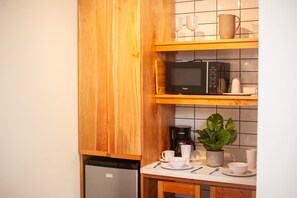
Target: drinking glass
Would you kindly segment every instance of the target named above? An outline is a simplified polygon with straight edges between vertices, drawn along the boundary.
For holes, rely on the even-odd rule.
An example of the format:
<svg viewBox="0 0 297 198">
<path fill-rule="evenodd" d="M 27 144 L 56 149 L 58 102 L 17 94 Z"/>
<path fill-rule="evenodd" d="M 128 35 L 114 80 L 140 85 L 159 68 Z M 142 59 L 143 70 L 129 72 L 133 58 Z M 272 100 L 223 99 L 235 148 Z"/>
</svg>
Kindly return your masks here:
<svg viewBox="0 0 297 198">
<path fill-rule="evenodd" d="M 175 19 L 175 38 L 177 41 L 178 33 L 182 28 L 183 26 L 183 20 L 182 16 L 176 16 Z"/>
<path fill-rule="evenodd" d="M 190 15 L 191 16 L 187 16 L 187 28 L 193 32 L 193 39 L 195 35 L 194 31 L 198 28 L 198 23 L 199 25 L 198 20 L 198 16 Z"/>
</svg>

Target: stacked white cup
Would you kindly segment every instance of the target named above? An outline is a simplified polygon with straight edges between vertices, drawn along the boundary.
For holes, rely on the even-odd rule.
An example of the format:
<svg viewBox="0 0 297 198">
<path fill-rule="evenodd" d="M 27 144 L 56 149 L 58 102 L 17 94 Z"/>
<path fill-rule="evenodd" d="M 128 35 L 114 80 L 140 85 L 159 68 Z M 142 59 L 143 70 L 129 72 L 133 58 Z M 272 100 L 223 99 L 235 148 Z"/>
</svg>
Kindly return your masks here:
<svg viewBox="0 0 297 198">
<path fill-rule="evenodd" d="M 248 167 L 248 170 L 252 171 L 256 169 L 257 159 L 257 150 L 255 149 L 247 149 L 246 151 L 246 155 Z"/>
<path fill-rule="evenodd" d="M 190 163 L 191 153 L 191 147 L 193 146 L 189 145 L 185 144 L 186 145 L 181 145 L 181 153 L 182 157 L 186 159 L 186 164 L 189 164 Z"/>
</svg>

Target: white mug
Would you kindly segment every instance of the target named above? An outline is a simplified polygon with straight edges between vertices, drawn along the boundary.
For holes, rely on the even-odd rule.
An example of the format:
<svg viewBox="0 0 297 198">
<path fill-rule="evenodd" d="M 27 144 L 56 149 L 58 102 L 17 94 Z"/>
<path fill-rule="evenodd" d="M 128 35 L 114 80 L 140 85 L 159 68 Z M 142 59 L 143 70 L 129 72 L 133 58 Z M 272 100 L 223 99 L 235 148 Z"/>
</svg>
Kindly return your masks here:
<svg viewBox="0 0 297 198">
<path fill-rule="evenodd" d="M 256 169 L 257 159 L 257 150 L 255 149 L 247 149 L 246 151 L 246 155 L 248 167 L 248 170 L 254 170 Z"/>
<path fill-rule="evenodd" d="M 181 145 L 181 153 L 182 157 L 186 159 L 187 160 L 186 163 L 189 164 L 190 162 L 191 154 L 191 150 L 192 146 L 190 145 L 184 144 L 186 145 Z"/>
<path fill-rule="evenodd" d="M 161 155 L 163 160 L 167 161 L 170 159 L 168 158 L 174 157 L 174 151 L 172 150 L 166 150 L 162 152 Z"/>
</svg>

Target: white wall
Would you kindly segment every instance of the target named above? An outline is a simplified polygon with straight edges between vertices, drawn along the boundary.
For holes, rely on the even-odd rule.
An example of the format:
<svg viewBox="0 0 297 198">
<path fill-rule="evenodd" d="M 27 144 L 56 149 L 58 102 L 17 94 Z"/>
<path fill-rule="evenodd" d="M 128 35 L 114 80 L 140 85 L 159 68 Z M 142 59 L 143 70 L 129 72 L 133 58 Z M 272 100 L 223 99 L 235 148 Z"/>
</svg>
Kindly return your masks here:
<svg viewBox="0 0 297 198">
<path fill-rule="evenodd" d="M 297 63 L 295 58 L 297 57 L 297 41 L 296 37 L 297 33 L 296 25 L 297 13 L 297 2 L 293 0 L 280 1 L 274 0 L 260 0 L 260 26 L 259 81 L 259 114 L 258 121 L 259 125 L 258 132 L 258 165 L 257 188 L 257 198 L 280 198 L 278 197 L 290 198 L 297 197 L 297 192 L 296 188 L 297 180 L 297 157 L 296 153 L 297 149 L 297 87 Z"/>
<path fill-rule="evenodd" d="M 79 198 L 79 161 L 77 145 L 78 122 L 77 71 L 77 0 L 0 0 L 0 198 Z"/>
</svg>

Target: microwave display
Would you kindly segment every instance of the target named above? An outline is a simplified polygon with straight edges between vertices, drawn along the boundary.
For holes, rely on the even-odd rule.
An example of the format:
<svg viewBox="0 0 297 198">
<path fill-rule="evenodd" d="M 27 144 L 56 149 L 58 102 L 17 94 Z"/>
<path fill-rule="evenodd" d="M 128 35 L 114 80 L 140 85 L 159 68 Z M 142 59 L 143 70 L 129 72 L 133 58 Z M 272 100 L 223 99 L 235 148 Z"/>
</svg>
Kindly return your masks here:
<svg viewBox="0 0 297 198">
<path fill-rule="evenodd" d="M 228 63 L 216 62 L 165 62 L 165 92 L 168 94 L 221 94 L 227 91 L 229 85 L 230 73 L 230 66 Z"/>
</svg>

